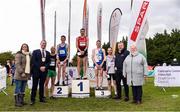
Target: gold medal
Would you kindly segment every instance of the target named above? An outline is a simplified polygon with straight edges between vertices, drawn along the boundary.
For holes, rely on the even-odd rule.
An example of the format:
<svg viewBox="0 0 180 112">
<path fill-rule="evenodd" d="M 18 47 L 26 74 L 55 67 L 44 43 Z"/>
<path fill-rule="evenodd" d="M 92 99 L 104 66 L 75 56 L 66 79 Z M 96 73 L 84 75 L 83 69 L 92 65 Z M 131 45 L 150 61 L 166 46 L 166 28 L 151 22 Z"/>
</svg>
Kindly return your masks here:
<svg viewBox="0 0 180 112">
<path fill-rule="evenodd" d="M 46 59 L 44 58 L 42 58 L 42 62 L 45 62 Z"/>
</svg>

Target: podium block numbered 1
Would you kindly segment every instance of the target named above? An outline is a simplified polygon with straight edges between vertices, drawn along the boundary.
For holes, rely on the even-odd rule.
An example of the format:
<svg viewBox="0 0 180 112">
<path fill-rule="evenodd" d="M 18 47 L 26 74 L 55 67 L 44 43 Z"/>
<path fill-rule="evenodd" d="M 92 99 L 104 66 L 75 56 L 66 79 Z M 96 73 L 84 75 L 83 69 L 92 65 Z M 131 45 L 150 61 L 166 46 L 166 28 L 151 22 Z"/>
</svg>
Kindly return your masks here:
<svg viewBox="0 0 180 112">
<path fill-rule="evenodd" d="M 90 89 L 89 80 L 72 80 L 72 97 L 75 98 L 86 98 L 90 97 Z"/>
<path fill-rule="evenodd" d="M 63 97 L 67 98 L 69 94 L 69 87 L 67 86 L 55 86 L 53 94 L 54 97 Z"/>
<path fill-rule="evenodd" d="M 95 90 L 95 96 L 98 98 L 109 98 L 111 94 L 109 90 Z"/>
</svg>

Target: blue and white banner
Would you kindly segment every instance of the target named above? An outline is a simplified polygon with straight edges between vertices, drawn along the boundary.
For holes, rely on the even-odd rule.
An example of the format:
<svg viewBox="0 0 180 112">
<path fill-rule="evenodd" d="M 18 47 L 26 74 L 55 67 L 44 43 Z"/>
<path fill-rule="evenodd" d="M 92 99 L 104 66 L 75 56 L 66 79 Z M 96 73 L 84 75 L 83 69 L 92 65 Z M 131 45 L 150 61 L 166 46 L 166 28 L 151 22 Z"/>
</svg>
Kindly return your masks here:
<svg viewBox="0 0 180 112">
<path fill-rule="evenodd" d="M 5 89 L 6 89 L 6 83 L 7 75 L 6 70 L 7 69 L 3 68 L 1 69 L 0 70 L 0 90 Z"/>
<path fill-rule="evenodd" d="M 164 87 L 180 87 L 180 66 L 157 66 L 159 67 L 155 67 L 155 78 L 154 82 L 155 86 Z"/>
</svg>

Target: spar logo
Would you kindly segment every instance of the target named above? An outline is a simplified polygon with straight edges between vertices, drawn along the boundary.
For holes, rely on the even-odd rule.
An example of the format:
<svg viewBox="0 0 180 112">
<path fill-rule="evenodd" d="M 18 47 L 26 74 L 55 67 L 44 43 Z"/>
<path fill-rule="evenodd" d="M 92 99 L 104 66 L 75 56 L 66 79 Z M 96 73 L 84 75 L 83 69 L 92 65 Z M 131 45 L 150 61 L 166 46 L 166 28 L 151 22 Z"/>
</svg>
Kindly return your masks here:
<svg viewBox="0 0 180 112">
<path fill-rule="evenodd" d="M 131 40 L 133 40 L 135 42 L 137 38 L 139 32 L 143 21 L 144 19 L 144 17 L 146 13 L 147 9 L 149 5 L 149 2 L 147 1 L 143 1 L 143 3 L 141 7 L 140 12 L 137 19 L 135 26 L 131 35 Z"/>
</svg>

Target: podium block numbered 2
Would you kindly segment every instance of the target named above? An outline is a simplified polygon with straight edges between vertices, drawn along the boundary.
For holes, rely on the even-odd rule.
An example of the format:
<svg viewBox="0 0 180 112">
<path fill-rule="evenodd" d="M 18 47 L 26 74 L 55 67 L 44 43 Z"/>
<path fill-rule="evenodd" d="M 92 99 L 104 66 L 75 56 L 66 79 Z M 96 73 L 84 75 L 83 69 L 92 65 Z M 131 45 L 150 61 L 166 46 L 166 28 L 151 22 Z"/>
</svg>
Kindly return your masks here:
<svg viewBox="0 0 180 112">
<path fill-rule="evenodd" d="M 98 98 L 109 98 L 111 94 L 109 90 L 95 90 L 95 96 Z"/>
<path fill-rule="evenodd" d="M 63 97 L 67 98 L 69 94 L 69 87 L 67 86 L 55 86 L 53 94 L 54 97 Z"/>
<path fill-rule="evenodd" d="M 75 98 L 85 98 L 90 97 L 90 89 L 89 80 L 72 80 L 72 97 Z"/>
</svg>

